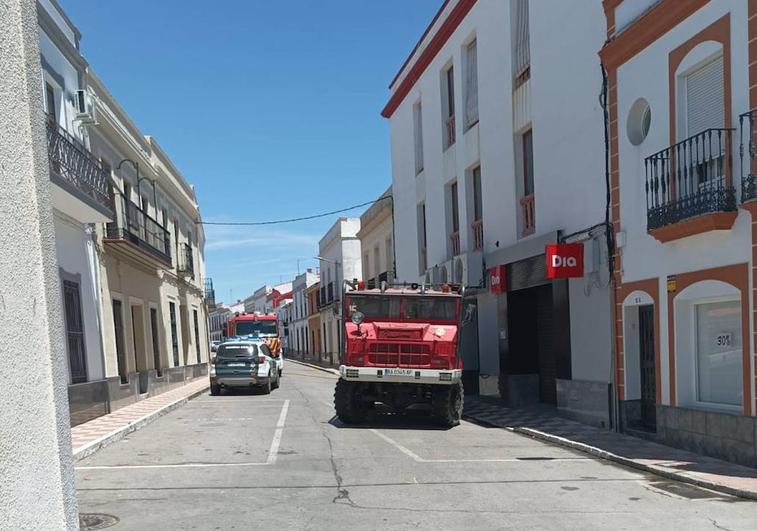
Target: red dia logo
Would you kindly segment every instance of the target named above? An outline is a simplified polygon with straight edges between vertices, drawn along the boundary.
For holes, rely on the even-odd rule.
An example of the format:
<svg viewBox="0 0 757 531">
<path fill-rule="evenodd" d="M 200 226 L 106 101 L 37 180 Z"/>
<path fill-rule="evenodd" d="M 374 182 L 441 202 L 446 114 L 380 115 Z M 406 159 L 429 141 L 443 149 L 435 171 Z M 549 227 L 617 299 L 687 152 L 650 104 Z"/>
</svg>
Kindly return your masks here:
<svg viewBox="0 0 757 531">
<path fill-rule="evenodd" d="M 550 279 L 582 277 L 584 273 L 584 258 L 583 254 L 584 248 L 583 243 L 572 243 L 570 244 L 551 244 L 547 245 L 545 250 L 546 262 L 546 277 Z"/>
</svg>

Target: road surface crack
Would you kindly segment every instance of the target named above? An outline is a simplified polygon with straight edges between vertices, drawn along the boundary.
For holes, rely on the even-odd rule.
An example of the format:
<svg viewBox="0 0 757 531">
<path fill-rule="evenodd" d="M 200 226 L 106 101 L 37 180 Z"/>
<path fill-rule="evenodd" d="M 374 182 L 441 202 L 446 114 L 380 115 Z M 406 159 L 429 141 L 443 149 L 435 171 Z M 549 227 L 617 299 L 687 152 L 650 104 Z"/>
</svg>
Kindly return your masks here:
<svg viewBox="0 0 757 531">
<path fill-rule="evenodd" d="M 343 486 L 343 479 L 339 471 L 334 454 L 333 442 L 327 433 L 320 421 L 314 415 L 309 398 L 300 389 L 296 389 L 306 403 L 308 412 L 315 423 L 319 426 L 321 434 L 327 441 L 329 448 L 329 456 L 332 472 L 336 483 L 337 495 L 332 499 L 332 503 L 336 504 L 347 505 L 354 508 L 358 507 L 356 503 L 350 498 L 349 490 Z"/>
</svg>

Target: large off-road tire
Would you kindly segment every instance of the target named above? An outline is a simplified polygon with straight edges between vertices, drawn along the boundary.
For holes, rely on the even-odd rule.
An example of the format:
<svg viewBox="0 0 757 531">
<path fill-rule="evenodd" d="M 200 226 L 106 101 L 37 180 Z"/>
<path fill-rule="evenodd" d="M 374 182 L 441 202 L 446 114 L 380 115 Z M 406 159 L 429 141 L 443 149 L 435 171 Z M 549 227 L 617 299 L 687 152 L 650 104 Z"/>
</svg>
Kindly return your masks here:
<svg viewBox="0 0 757 531">
<path fill-rule="evenodd" d="M 334 402 L 337 417 L 345 424 L 353 424 L 362 422 L 365 418 L 367 413 L 367 409 L 366 405 L 361 399 L 358 393 L 356 384 L 340 378 L 337 382 L 334 395 Z"/>
<path fill-rule="evenodd" d="M 437 386 L 432 395 L 432 406 L 434 416 L 442 422 L 446 427 L 453 427 L 459 425 L 463 410 L 464 397 L 462 381 L 448 386 Z"/>
<path fill-rule="evenodd" d="M 215 384 L 211 384 L 210 387 L 210 393 L 212 396 L 216 396 L 220 395 L 221 391 L 221 389 L 219 385 Z"/>
</svg>

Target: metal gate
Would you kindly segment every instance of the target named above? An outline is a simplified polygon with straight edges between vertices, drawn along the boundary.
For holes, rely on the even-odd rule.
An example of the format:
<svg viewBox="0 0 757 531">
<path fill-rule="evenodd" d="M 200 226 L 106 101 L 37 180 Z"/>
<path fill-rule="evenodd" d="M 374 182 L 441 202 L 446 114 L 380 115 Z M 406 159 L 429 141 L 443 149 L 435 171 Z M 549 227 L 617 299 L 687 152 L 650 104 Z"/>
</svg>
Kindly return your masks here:
<svg viewBox="0 0 757 531">
<path fill-rule="evenodd" d="M 653 305 L 639 306 L 640 381 L 641 385 L 641 421 L 644 428 L 656 430 L 656 408 L 655 359 Z"/>
<path fill-rule="evenodd" d="M 85 342 L 82 317 L 79 284 L 75 282 L 63 280 L 65 317 L 67 337 L 70 374 L 71 372 L 72 383 L 87 382 Z"/>
</svg>

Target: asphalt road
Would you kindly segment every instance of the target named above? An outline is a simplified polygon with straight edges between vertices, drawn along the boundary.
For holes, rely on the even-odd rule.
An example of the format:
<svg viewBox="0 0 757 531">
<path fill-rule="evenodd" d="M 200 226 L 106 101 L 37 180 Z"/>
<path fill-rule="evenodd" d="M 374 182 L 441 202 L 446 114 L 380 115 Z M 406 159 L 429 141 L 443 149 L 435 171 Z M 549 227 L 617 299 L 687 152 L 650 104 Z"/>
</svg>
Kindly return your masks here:
<svg viewBox="0 0 757 531">
<path fill-rule="evenodd" d="M 445 431 L 419 417 L 381 416 L 358 428 L 343 427 L 333 416 L 332 397 L 336 376 L 289 362 L 280 388 L 270 395 L 240 394 L 201 397 L 77 464 L 80 512 L 114 514 L 120 521 L 114 529 L 536 529 L 757 529 L 757 503 L 663 480 L 503 430 L 466 423 Z"/>
</svg>

